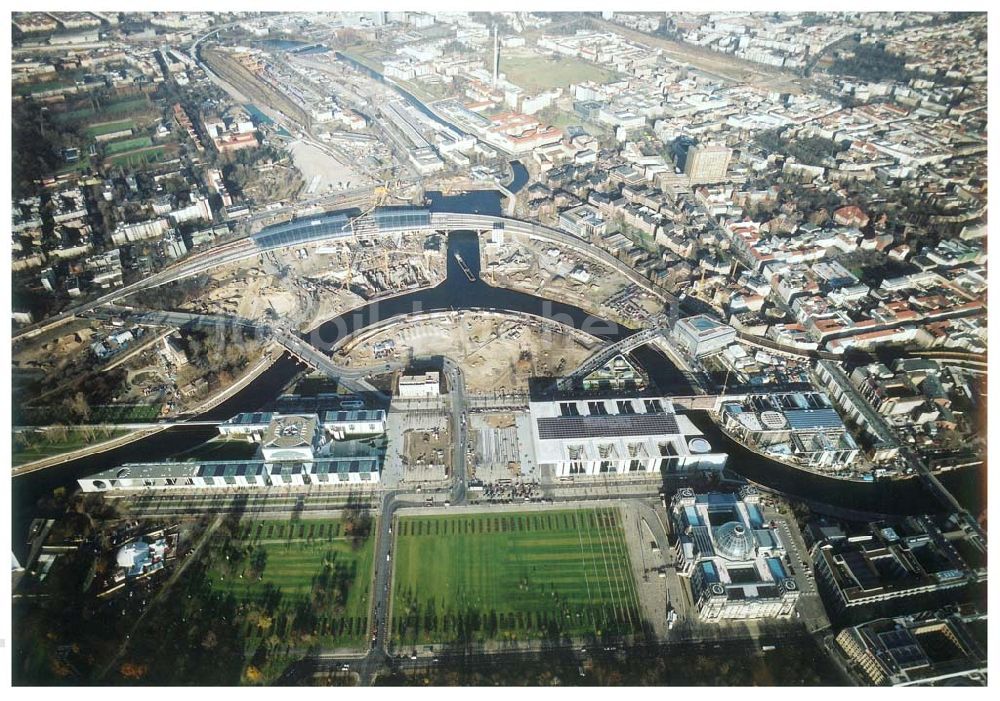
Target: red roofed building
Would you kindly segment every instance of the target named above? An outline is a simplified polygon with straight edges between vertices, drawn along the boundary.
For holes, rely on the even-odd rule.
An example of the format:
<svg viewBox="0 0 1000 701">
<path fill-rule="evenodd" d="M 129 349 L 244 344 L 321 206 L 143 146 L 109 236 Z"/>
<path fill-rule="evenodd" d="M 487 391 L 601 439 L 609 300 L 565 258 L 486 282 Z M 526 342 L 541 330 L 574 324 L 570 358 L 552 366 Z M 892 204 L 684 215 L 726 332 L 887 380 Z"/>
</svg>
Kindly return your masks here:
<svg viewBox="0 0 1000 701">
<path fill-rule="evenodd" d="M 222 135 L 213 139 L 213 142 L 216 148 L 220 153 L 231 152 L 246 148 L 256 148 L 260 145 L 254 132 L 243 133 L 227 132 Z"/>
<path fill-rule="evenodd" d="M 836 210 L 833 215 L 834 219 L 839 225 L 852 227 L 863 228 L 869 223 L 869 217 L 858 206 L 846 206 Z"/>
</svg>

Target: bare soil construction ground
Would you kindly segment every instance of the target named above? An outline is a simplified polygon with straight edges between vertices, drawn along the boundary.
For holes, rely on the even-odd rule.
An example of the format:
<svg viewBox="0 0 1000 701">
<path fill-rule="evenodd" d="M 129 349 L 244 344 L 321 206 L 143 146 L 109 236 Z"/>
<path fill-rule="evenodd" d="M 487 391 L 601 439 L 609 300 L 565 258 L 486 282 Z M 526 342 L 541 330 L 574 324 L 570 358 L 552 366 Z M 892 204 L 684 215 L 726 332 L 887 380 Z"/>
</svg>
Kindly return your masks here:
<svg viewBox="0 0 1000 701">
<path fill-rule="evenodd" d="M 432 428 L 421 430 L 409 430 L 404 433 L 403 469 L 403 479 L 420 480 L 432 480 L 446 478 L 450 473 L 453 450 L 450 441 L 450 433 L 445 419 Z"/>
<path fill-rule="evenodd" d="M 469 443 L 474 449 L 471 467 L 472 476 L 485 482 L 493 482 L 520 478 L 522 474 L 522 458 L 519 443 L 516 417 L 512 412 L 470 415 Z"/>
<path fill-rule="evenodd" d="M 359 187 L 370 184 L 370 179 L 363 176 L 349 165 L 344 163 L 311 144 L 300 141 L 294 141 L 288 147 L 296 167 L 302 174 L 303 184 L 302 197 L 318 196 L 329 192 Z"/>
<path fill-rule="evenodd" d="M 371 246 L 332 244 L 270 252 L 249 260 L 217 269 L 213 274 L 213 284 L 196 301 L 185 305 L 187 309 L 211 313 L 231 314 L 254 320 L 282 319 L 291 321 L 303 331 L 307 331 L 336 316 L 347 312 L 371 300 L 405 291 L 438 284 L 445 276 L 446 264 L 443 252 L 423 250 L 423 237 L 402 236 L 393 241 L 385 240 Z"/>
<path fill-rule="evenodd" d="M 637 327 L 645 316 L 661 311 L 659 302 L 637 289 L 629 293 L 632 284 L 609 268 L 582 257 L 575 256 L 571 251 L 548 244 L 511 236 L 503 246 L 481 245 L 481 262 L 484 280 L 492 284 L 575 305 L 597 316 L 632 328 Z"/>
<path fill-rule="evenodd" d="M 358 367 L 376 363 L 374 351 L 376 344 L 391 340 L 395 345 L 387 359 L 406 361 L 416 356 L 445 355 L 455 360 L 464 370 L 467 391 L 476 392 L 527 390 L 527 379 L 534 376 L 550 376 L 567 368 L 576 368 L 591 352 L 593 346 L 584 346 L 582 338 L 561 333 L 555 325 L 540 326 L 542 321 L 483 312 L 454 312 L 412 321 L 395 323 L 388 327 L 361 334 L 339 352 L 336 357 Z"/>
</svg>

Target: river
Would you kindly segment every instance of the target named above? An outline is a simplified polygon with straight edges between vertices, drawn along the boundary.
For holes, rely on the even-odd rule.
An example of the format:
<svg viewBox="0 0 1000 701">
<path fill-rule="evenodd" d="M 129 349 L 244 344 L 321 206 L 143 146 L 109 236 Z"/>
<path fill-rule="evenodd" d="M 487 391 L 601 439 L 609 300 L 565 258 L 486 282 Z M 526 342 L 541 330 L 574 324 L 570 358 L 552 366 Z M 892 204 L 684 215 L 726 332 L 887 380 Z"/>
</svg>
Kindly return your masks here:
<svg viewBox="0 0 1000 701">
<path fill-rule="evenodd" d="M 478 240 L 473 232 L 453 232 L 448 237 L 448 278 L 438 286 L 379 302 L 374 302 L 321 325 L 309 340 L 326 346 L 375 321 L 410 312 L 455 309 L 485 309 L 512 310 L 554 318 L 611 341 L 632 333 L 629 329 L 593 316 L 576 307 L 535 297 L 529 294 L 491 286 L 480 279 Z M 835 509 L 890 514 L 916 514 L 941 508 L 916 479 L 870 483 L 837 480 L 798 470 L 762 457 L 727 438 L 703 412 L 691 412 L 692 419 L 713 444 L 730 454 L 727 469 L 773 490 L 795 496 L 815 505 L 827 505 Z M 202 443 L 217 434 L 212 427 L 177 427 L 113 450 L 13 479 L 13 544 L 15 553 L 22 554 L 28 523 L 37 514 L 37 501 L 59 486 L 72 489 L 79 477 L 128 462 L 162 460 Z M 258 410 L 274 400 L 304 367 L 283 355 L 268 371 L 232 397 L 201 417 L 222 420 L 241 412 Z M 661 352 L 647 346 L 633 351 L 633 357 L 647 372 L 655 386 L 664 394 L 689 394 L 693 392 L 684 377 Z M 942 481 L 975 516 L 985 508 L 985 469 L 967 468 L 942 475 Z M 455 196 L 428 193 L 432 210 L 492 214 L 500 213 L 500 194 L 495 191 L 478 191 Z M 477 279 L 469 281 L 453 256 L 458 252 Z"/>
<path fill-rule="evenodd" d="M 521 162 L 516 160 L 509 162 L 514 176 L 511 183 L 507 189 L 516 195 L 527 182 L 529 176 L 526 168 Z"/>
<path fill-rule="evenodd" d="M 328 351 L 346 336 L 372 324 L 398 315 L 465 308 L 470 309 L 491 309 L 521 312 L 552 319 L 610 341 L 615 341 L 634 332 L 627 328 L 592 315 L 573 305 L 552 301 L 514 290 L 491 286 L 480 278 L 479 240 L 475 232 L 451 232 L 447 238 L 447 278 L 437 286 L 370 303 L 322 324 L 309 335 L 309 343 Z M 462 269 L 455 255 L 460 255 L 475 279 L 470 281 Z"/>
<path fill-rule="evenodd" d="M 118 448 L 19 476 L 12 479 L 12 547 L 19 556 L 23 554 L 28 527 L 32 518 L 45 515 L 36 508 L 37 501 L 59 487 L 74 489 L 78 478 L 125 463 L 163 460 L 201 444 L 219 434 L 212 426 L 177 426 L 127 444 Z M 225 420 L 240 412 L 259 410 L 279 396 L 292 379 L 306 368 L 285 353 L 270 367 L 243 389 L 212 409 L 200 415 L 198 419 Z"/>
</svg>

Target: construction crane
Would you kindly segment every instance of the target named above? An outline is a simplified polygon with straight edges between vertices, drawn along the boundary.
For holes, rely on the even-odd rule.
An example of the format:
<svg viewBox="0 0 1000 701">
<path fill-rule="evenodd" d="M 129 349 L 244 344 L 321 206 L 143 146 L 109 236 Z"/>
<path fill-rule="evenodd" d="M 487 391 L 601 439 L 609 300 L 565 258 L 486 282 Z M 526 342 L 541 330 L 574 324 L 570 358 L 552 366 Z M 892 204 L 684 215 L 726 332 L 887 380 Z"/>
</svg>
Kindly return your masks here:
<svg viewBox="0 0 1000 701">
<path fill-rule="evenodd" d="M 374 189 L 372 196 L 371 205 L 360 214 L 349 221 L 353 231 L 355 228 L 355 223 L 362 221 L 372 213 L 376 209 L 385 205 L 390 199 L 396 197 L 390 188 L 388 181 L 384 181 Z"/>
</svg>

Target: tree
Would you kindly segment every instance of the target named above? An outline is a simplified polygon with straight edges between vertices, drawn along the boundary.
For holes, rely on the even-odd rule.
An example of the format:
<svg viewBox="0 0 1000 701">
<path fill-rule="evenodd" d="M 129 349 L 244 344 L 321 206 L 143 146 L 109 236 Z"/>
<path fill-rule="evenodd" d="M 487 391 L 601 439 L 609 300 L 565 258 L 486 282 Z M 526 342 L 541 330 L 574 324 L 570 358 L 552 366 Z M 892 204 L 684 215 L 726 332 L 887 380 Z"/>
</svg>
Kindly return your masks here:
<svg viewBox="0 0 1000 701">
<path fill-rule="evenodd" d="M 215 648 L 218 644 L 218 639 L 214 630 L 209 630 L 205 636 L 201 643 L 201 647 L 206 650 L 211 650 Z"/>
<path fill-rule="evenodd" d="M 881 81 L 885 80 L 900 81 L 909 80 L 910 72 L 905 69 L 906 56 L 899 56 L 886 51 L 884 44 L 861 44 L 854 50 L 854 56 L 849 58 L 839 57 L 835 59 L 829 70 L 830 74 L 845 74 L 871 81 Z"/>
<path fill-rule="evenodd" d="M 74 417 L 79 421 L 86 421 L 90 416 L 90 405 L 82 391 L 76 393 L 68 402 L 67 408 Z"/>
<path fill-rule="evenodd" d="M 148 670 L 148 665 L 131 662 L 127 662 L 120 665 L 119 672 L 123 678 L 137 680 L 143 678 L 146 674 Z"/>
</svg>

